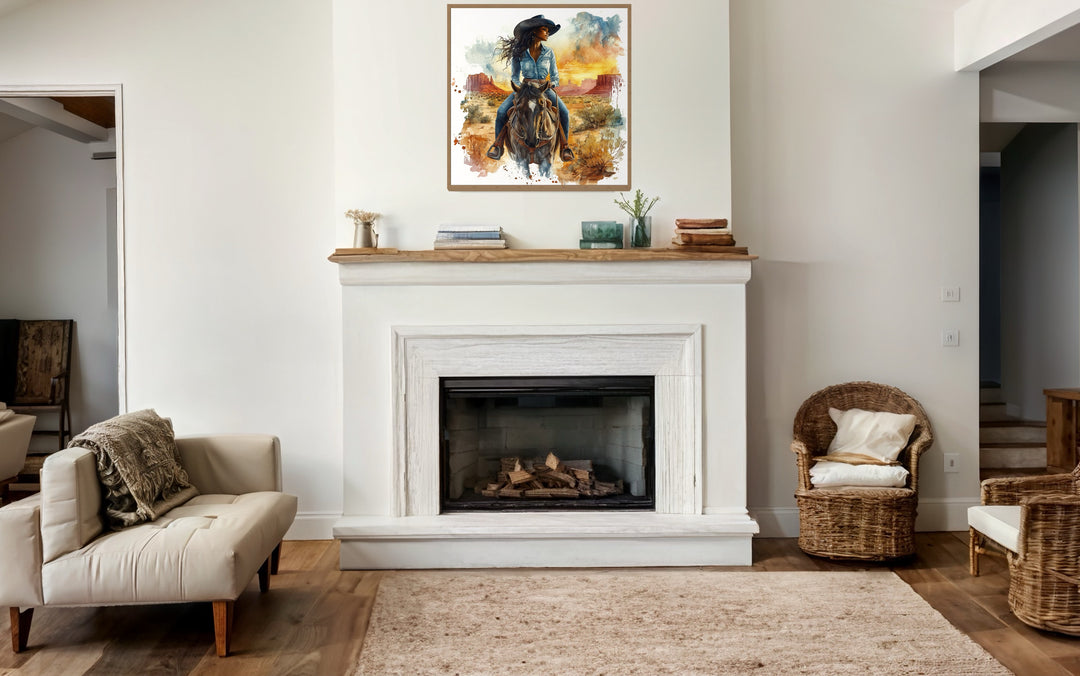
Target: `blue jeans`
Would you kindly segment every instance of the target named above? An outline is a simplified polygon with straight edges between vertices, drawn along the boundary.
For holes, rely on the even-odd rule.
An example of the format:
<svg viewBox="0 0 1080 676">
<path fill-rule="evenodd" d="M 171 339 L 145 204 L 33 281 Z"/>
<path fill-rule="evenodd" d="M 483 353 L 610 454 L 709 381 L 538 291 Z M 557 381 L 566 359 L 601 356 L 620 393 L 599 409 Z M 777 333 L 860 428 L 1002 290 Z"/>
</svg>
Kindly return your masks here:
<svg viewBox="0 0 1080 676">
<path fill-rule="evenodd" d="M 551 102 L 557 105 L 559 112 L 560 123 L 565 136 L 569 139 L 569 116 L 568 109 L 553 89 L 548 89 L 545 93 Z M 495 134 L 497 140 L 507 119 L 509 110 L 515 99 L 515 95 L 511 93 L 503 102 L 500 106 L 497 112 L 495 122 Z"/>
</svg>

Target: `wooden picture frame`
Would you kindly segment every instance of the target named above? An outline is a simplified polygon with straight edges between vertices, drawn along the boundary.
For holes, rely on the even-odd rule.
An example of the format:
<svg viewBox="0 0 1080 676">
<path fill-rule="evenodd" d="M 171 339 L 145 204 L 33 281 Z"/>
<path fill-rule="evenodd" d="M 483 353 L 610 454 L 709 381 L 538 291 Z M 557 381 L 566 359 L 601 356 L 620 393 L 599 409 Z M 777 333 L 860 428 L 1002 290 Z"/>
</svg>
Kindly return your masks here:
<svg viewBox="0 0 1080 676">
<path fill-rule="evenodd" d="M 524 191 L 577 190 L 621 191 L 630 189 L 630 4 L 490 4 L 474 5 L 452 4 L 447 6 L 447 189 L 453 191 L 514 190 Z M 506 129 L 496 144 L 496 125 Z M 516 110 L 508 110 L 520 98 L 522 105 Z"/>
</svg>

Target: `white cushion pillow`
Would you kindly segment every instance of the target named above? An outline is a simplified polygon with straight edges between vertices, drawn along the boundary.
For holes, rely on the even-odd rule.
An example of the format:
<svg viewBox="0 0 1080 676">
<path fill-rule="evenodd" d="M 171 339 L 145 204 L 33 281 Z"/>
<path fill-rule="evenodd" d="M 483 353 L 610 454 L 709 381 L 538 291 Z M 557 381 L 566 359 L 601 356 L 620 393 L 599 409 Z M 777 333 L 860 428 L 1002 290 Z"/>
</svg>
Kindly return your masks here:
<svg viewBox="0 0 1080 676">
<path fill-rule="evenodd" d="M 883 487 L 905 487 L 909 473 L 903 466 L 894 465 L 873 465 L 869 464 L 857 465 L 822 460 L 814 464 L 809 470 L 812 485 L 817 488 L 846 486 Z"/>
<path fill-rule="evenodd" d="M 837 432 L 828 449 L 828 454 L 870 463 L 893 463 L 906 445 L 915 425 L 915 416 L 911 414 L 898 414 L 886 412 L 874 412 L 857 409 L 842 410 L 830 408 L 828 413 L 837 426 Z"/>
</svg>

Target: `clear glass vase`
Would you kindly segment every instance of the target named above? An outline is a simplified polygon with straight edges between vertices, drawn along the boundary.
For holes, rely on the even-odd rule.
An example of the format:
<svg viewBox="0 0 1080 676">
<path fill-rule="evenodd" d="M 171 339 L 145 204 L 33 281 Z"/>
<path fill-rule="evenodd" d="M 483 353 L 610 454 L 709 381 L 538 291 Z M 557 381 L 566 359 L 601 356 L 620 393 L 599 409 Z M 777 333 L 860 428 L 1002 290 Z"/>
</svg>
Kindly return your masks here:
<svg viewBox="0 0 1080 676">
<path fill-rule="evenodd" d="M 637 248 L 646 248 L 651 247 L 651 216 L 643 216 L 641 217 L 631 217 L 629 225 L 629 230 L 630 246 Z"/>
</svg>

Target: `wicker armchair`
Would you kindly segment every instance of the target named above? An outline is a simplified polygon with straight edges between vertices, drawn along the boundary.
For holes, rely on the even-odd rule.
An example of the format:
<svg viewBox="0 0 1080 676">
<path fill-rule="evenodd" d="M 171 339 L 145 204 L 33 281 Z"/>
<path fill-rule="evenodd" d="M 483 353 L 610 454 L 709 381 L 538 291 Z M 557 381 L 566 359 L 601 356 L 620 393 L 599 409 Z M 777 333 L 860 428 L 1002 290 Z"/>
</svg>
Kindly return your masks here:
<svg viewBox="0 0 1080 676">
<path fill-rule="evenodd" d="M 895 387 L 869 382 L 852 382 L 827 387 L 811 395 L 802 405 L 795 416 L 791 449 L 796 454 L 798 469 L 798 489 L 795 494 L 800 518 L 799 547 L 806 553 L 827 558 L 884 561 L 912 555 L 914 551 L 914 522 L 916 518 L 919 456 L 933 444 L 932 428 L 922 407 L 916 400 Z M 813 488 L 809 469 L 820 456 L 826 455 L 837 429 L 828 412 L 830 407 L 842 410 L 858 409 L 915 415 L 916 425 L 897 461 L 910 472 L 906 486 L 894 488 L 849 487 Z"/>
<path fill-rule="evenodd" d="M 1009 606 L 1016 617 L 1029 626 L 1071 635 L 1080 635 L 1080 465 L 1072 473 L 988 479 L 982 482 L 981 501 L 983 506 L 1018 506 L 1012 524 L 1019 524 L 1015 550 L 999 542 L 1005 551 L 1010 572 Z M 973 528 L 969 528 L 971 573 L 978 576 L 978 556 L 990 552 L 986 535 Z"/>
</svg>

